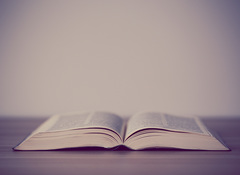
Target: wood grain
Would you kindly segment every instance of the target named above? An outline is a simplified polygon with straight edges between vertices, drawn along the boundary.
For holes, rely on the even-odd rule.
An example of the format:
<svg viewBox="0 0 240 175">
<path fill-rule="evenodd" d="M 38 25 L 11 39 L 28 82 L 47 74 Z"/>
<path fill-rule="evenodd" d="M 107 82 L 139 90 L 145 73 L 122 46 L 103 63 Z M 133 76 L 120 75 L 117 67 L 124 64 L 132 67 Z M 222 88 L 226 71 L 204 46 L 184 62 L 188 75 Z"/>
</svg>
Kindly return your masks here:
<svg viewBox="0 0 240 175">
<path fill-rule="evenodd" d="M 6 118 L 2 117 L 0 120 L 0 173 L 5 175 L 10 174 L 59 174 L 101 174 L 105 175 L 132 174 L 182 174 L 184 175 L 189 174 L 200 175 L 207 174 L 240 174 L 240 118 L 208 118 L 202 119 L 208 128 L 217 132 L 222 139 L 231 150 L 232 151 L 196 151 L 164 150 L 152 151 L 154 150 L 142 151 L 130 151 L 125 149 L 121 149 L 112 151 L 101 149 L 73 149 L 54 151 L 14 151 L 11 149 L 29 134 L 47 118 Z"/>
</svg>

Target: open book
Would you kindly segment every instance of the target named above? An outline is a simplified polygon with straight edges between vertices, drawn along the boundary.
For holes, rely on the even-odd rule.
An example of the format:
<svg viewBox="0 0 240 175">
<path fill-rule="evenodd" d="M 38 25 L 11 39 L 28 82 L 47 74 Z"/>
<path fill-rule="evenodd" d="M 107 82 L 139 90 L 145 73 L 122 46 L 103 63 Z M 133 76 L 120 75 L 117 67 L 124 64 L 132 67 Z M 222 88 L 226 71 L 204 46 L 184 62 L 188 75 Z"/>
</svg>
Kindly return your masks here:
<svg viewBox="0 0 240 175">
<path fill-rule="evenodd" d="M 111 148 L 123 145 L 133 150 L 138 150 L 150 148 L 173 148 L 199 150 L 230 150 L 220 142 L 210 133 L 199 119 L 195 117 L 184 117 L 154 112 L 147 112 L 136 114 L 127 121 L 115 114 L 107 112 L 81 112 L 79 113 L 75 113 L 52 116 L 41 125 L 34 131 L 23 141 L 13 149 L 16 150 L 49 150 L 67 148 L 90 147 L 96 147 Z"/>
</svg>

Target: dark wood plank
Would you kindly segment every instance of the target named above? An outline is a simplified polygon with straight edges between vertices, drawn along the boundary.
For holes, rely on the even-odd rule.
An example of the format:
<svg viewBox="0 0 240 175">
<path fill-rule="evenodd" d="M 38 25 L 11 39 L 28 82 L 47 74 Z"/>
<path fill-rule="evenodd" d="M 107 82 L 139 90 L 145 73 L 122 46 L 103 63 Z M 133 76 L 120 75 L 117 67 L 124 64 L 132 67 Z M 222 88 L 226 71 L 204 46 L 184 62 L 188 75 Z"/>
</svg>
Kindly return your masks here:
<svg viewBox="0 0 240 175">
<path fill-rule="evenodd" d="M 77 149 L 56 151 L 12 151 L 12 147 L 19 143 L 23 139 L 40 124 L 47 118 L 40 118 L 36 119 L 32 118 L 0 118 L 0 170 L 1 174 L 86 174 L 112 174 L 116 175 L 121 174 L 184 174 L 192 174 L 196 175 L 201 174 L 240 174 L 240 118 L 205 118 L 203 120 L 207 127 L 217 132 L 223 140 L 233 151 L 186 151 L 172 150 L 150 151 L 137 151 L 119 150 L 115 151 L 97 150 L 81 150 Z"/>
</svg>

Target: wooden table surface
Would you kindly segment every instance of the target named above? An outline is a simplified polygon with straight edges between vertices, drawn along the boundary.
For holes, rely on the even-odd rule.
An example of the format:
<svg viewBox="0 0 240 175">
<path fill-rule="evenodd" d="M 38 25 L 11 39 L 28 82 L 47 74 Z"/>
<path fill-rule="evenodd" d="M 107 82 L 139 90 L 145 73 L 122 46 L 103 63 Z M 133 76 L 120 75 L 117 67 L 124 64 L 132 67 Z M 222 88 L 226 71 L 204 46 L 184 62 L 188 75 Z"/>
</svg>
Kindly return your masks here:
<svg viewBox="0 0 240 175">
<path fill-rule="evenodd" d="M 118 150 L 113 151 L 99 150 L 79 150 L 79 149 L 55 151 L 13 151 L 12 148 L 14 146 L 24 139 L 24 138 L 47 118 L 8 118 L 0 117 L 0 174 L 4 175 L 11 174 L 35 174 L 33 175 L 42 174 L 55 174 L 59 175 L 64 174 L 101 174 L 105 175 L 132 174 L 144 175 L 148 174 L 181 174 L 185 175 L 189 174 L 194 175 L 204 175 L 227 174 L 229 175 L 240 174 L 240 118 L 206 118 L 202 120 L 210 129 L 216 131 L 231 150 L 232 151 L 190 151 L 170 150 L 148 151 L 140 151 Z"/>
</svg>

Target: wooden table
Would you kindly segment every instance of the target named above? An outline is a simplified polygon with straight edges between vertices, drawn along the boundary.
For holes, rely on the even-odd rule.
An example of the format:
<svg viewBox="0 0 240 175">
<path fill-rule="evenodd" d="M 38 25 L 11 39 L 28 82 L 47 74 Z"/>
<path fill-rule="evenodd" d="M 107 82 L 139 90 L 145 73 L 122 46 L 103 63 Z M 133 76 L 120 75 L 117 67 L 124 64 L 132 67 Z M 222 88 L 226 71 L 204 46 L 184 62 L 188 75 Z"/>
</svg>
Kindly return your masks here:
<svg viewBox="0 0 240 175">
<path fill-rule="evenodd" d="M 185 175 L 189 174 L 194 175 L 204 175 L 227 174 L 229 175 L 240 174 L 240 118 L 206 118 L 202 120 L 207 126 L 209 128 L 216 131 L 232 151 L 188 151 L 172 150 L 150 151 L 136 151 L 120 150 L 116 151 L 96 150 L 79 150 L 77 149 L 61 151 L 12 151 L 12 147 L 17 144 L 47 118 L 8 118 L 0 117 L 0 175 L 15 174 L 33 175 L 42 174 L 60 175 L 63 174 L 101 174 L 105 175 L 132 174 L 144 175 L 155 174 L 181 174 Z"/>
</svg>

